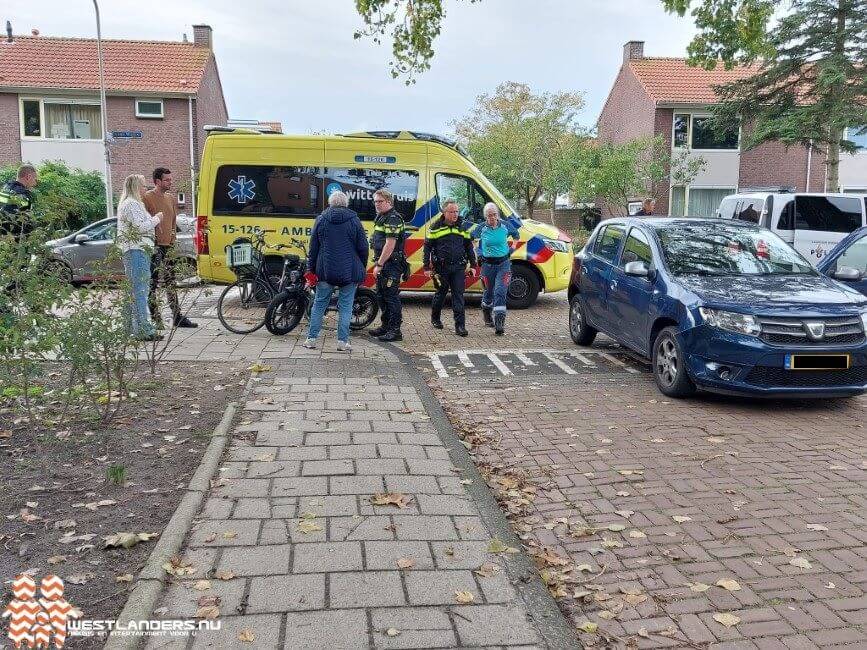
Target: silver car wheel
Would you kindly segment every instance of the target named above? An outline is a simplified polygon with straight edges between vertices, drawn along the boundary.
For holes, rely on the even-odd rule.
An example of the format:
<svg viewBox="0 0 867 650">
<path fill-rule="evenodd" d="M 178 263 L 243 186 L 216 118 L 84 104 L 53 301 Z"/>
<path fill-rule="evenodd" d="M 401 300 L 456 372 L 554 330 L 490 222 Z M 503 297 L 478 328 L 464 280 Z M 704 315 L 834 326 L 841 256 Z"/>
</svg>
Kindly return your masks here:
<svg viewBox="0 0 867 650">
<path fill-rule="evenodd" d="M 661 339 L 657 345 L 656 373 L 661 382 L 667 387 L 673 386 L 678 377 L 679 369 L 679 360 L 676 346 L 674 341 L 670 338 L 666 336 Z"/>
</svg>

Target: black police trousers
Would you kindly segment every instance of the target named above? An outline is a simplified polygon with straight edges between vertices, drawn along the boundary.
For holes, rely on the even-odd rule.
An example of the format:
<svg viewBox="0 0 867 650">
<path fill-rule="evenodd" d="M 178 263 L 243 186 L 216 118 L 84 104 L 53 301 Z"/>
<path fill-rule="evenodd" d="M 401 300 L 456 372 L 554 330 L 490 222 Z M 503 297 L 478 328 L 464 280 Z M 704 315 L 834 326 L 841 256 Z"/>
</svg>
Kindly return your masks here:
<svg viewBox="0 0 867 650">
<path fill-rule="evenodd" d="M 382 327 L 387 331 L 400 331 L 402 323 L 402 306 L 400 298 L 400 288 L 401 278 L 397 276 L 387 275 L 381 272 L 376 281 L 377 295 L 382 318 Z"/>
<path fill-rule="evenodd" d="M 457 328 L 465 326 L 465 304 L 464 300 L 465 282 L 465 267 L 456 269 L 444 269 L 440 271 L 435 271 L 439 284 L 432 301 L 432 309 L 431 316 L 432 320 L 440 320 L 442 310 L 446 296 L 450 292 L 455 325 Z"/>
</svg>

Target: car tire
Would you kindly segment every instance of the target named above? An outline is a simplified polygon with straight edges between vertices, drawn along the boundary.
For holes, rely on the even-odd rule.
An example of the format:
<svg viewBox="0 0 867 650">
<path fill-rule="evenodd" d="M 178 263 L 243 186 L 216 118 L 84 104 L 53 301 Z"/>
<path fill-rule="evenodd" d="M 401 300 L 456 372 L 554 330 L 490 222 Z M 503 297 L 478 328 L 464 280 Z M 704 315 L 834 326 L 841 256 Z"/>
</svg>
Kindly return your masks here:
<svg viewBox="0 0 867 650">
<path fill-rule="evenodd" d="M 534 272 L 525 266 L 521 265 L 512 265 L 511 277 L 507 295 L 507 305 L 509 309 L 526 309 L 533 305 L 536 301 L 539 293 L 541 289 L 539 281 Z"/>
<path fill-rule="evenodd" d="M 569 312 L 569 329 L 571 338 L 576 345 L 587 346 L 591 345 L 595 339 L 598 331 L 587 323 L 583 308 L 577 294 L 570 299 Z"/>
<path fill-rule="evenodd" d="M 61 282 L 67 284 L 72 284 L 73 282 L 74 276 L 72 268 L 65 262 L 57 259 L 51 259 L 47 265 L 47 272 L 57 278 Z"/>
<path fill-rule="evenodd" d="M 684 354 L 677 338 L 677 328 L 670 326 L 661 330 L 654 341 L 652 351 L 652 371 L 658 388 L 664 395 L 675 398 L 681 398 L 693 395 L 696 391 L 696 387 L 688 375 Z"/>
</svg>

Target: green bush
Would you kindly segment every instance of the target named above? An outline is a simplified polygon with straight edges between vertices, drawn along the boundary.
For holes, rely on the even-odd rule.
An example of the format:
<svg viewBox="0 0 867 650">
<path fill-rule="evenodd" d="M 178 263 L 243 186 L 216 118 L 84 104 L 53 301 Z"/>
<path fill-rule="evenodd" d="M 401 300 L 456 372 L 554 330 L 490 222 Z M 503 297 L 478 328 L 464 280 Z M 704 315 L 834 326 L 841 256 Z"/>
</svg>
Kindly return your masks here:
<svg viewBox="0 0 867 650">
<path fill-rule="evenodd" d="M 38 167 L 39 184 L 34 190 L 38 211 L 60 215 L 64 222 L 65 229 L 74 231 L 105 216 L 105 187 L 101 175 L 96 172 L 89 172 L 78 169 L 70 169 L 63 161 L 41 163 Z M 0 167 L 0 184 L 15 179 L 17 172 L 18 164 Z"/>
</svg>

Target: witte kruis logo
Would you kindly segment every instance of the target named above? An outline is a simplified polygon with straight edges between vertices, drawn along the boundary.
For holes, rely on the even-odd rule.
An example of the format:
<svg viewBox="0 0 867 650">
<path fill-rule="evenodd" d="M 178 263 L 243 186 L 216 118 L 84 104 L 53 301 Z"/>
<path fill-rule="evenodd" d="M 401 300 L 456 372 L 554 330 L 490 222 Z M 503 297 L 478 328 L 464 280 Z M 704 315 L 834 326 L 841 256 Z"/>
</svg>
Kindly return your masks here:
<svg viewBox="0 0 867 650">
<path fill-rule="evenodd" d="M 36 583 L 33 577 L 27 574 L 23 574 L 16 577 L 12 584 L 13 598 L 3 611 L 2 618 L 9 618 L 8 636 L 16 649 L 23 647 L 32 648 L 51 648 L 53 643 L 55 648 L 64 648 L 67 632 L 67 623 L 69 619 L 78 617 L 82 614 L 64 599 L 64 583 L 57 575 L 48 575 L 42 578 L 40 585 L 41 598 L 36 599 Z"/>
</svg>

